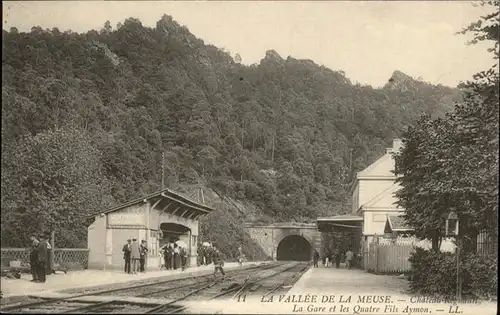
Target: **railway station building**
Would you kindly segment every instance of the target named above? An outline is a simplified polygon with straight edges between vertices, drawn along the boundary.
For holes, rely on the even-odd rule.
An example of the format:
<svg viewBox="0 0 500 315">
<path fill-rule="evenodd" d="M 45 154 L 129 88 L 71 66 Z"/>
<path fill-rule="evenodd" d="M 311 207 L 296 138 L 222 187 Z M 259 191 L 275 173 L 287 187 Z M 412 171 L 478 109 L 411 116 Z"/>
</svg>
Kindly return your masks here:
<svg viewBox="0 0 500 315">
<path fill-rule="evenodd" d="M 394 138 L 392 147 L 386 149 L 386 153 L 373 163 L 361 171 L 357 173 L 353 186 L 351 187 L 352 201 L 352 205 L 351 214 L 346 214 L 329 217 L 322 217 L 317 219 L 318 229 L 322 232 L 343 234 L 346 242 L 340 246 L 345 248 L 351 248 L 354 252 L 362 254 L 365 258 L 368 257 L 368 244 L 372 243 L 377 237 L 383 237 L 386 233 L 386 223 L 390 224 L 393 231 L 401 231 L 405 232 L 411 229 L 403 225 L 401 217 L 404 213 L 404 209 L 398 207 L 396 198 L 394 194 L 399 189 L 399 185 L 395 182 L 396 178 L 394 173 L 395 165 L 393 154 L 399 152 L 402 146 L 402 141 Z"/>
<path fill-rule="evenodd" d="M 168 242 L 182 241 L 186 245 L 188 254 L 188 266 L 196 266 L 196 256 L 198 241 L 199 229 L 198 218 L 209 213 L 214 209 L 193 201 L 169 189 L 165 189 L 153 194 L 136 199 L 93 215 L 93 221 L 88 228 L 89 269 L 112 269 L 123 268 L 124 261 L 122 248 L 128 239 L 136 238 L 139 243 L 145 239 L 149 250 L 146 264 L 149 269 L 159 268 L 163 262 L 160 253 L 161 247 Z"/>
</svg>

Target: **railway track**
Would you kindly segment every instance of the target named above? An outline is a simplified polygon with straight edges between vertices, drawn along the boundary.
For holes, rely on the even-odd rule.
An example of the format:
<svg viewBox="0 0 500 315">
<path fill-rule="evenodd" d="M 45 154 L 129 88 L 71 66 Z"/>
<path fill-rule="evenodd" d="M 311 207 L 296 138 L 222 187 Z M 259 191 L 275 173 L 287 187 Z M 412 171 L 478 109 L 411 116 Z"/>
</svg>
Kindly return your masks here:
<svg viewBox="0 0 500 315">
<path fill-rule="evenodd" d="M 212 292 L 211 289 L 221 285 L 221 280 L 213 281 L 211 275 L 204 275 L 181 279 L 173 279 L 152 283 L 148 283 L 107 290 L 103 290 L 74 295 L 69 297 L 51 299 L 33 298 L 31 302 L 15 305 L 7 305 L 2 307 L 2 313 L 7 312 L 12 313 L 81 313 L 157 313 L 157 311 L 171 313 L 181 311 L 183 307 L 175 304 L 203 291 Z M 263 266 L 261 265 L 253 266 L 240 270 L 232 270 L 227 272 L 228 280 L 235 281 L 231 278 L 239 279 L 252 272 L 265 272 L 270 269 L 281 268 L 282 264 L 269 264 Z M 132 297 L 141 298 L 145 297 L 158 299 L 169 299 L 164 303 L 160 302 L 156 303 L 149 301 L 145 302 L 137 301 L 126 301 L 122 297 Z M 109 299 L 101 302 L 95 301 L 96 296 L 104 296 Z M 233 289 L 227 292 L 222 292 L 226 295 L 232 292 Z M 87 299 L 94 296 L 93 300 Z M 201 295 L 206 296 L 205 292 Z"/>
<path fill-rule="evenodd" d="M 207 300 L 230 299 L 237 298 L 247 292 L 251 292 L 255 293 L 253 289 L 258 286 L 262 282 L 286 273 L 293 273 L 302 272 L 308 268 L 308 265 L 297 263 L 278 266 L 277 271 L 272 270 L 258 270 L 260 271 L 258 275 L 253 273 L 245 277 L 240 277 L 241 283 L 234 283 L 234 285 L 226 288 L 222 288 L 216 283 L 210 284 L 191 292 L 182 298 L 182 300 Z M 181 313 L 189 307 L 176 304 L 180 299 L 153 308 L 145 313 L 155 313 L 170 314 Z M 272 286 L 280 289 L 285 281 L 280 281 L 279 286 Z M 195 294 L 201 291 L 204 294 Z M 291 278 L 290 274 L 287 279 Z"/>
<path fill-rule="evenodd" d="M 234 299 L 238 299 L 246 295 L 251 295 L 266 296 L 276 292 L 294 283 L 309 267 L 309 265 L 301 263 L 297 263 L 277 272 L 265 276 L 261 276 L 254 279 L 250 278 L 245 281 L 232 297 Z M 221 295 L 216 297 L 217 299 L 226 295 Z"/>
</svg>

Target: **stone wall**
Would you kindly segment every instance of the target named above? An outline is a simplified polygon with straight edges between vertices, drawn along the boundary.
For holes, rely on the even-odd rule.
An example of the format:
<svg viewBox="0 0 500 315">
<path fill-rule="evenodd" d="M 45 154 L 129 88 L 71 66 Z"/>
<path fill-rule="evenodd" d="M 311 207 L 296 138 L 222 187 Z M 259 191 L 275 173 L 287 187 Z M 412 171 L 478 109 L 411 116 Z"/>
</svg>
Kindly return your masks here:
<svg viewBox="0 0 500 315">
<path fill-rule="evenodd" d="M 305 227 L 300 225 L 295 227 L 293 225 L 284 227 L 274 226 L 251 226 L 247 225 L 244 229 L 249 233 L 250 237 L 258 243 L 266 254 L 274 260 L 277 260 L 277 250 L 281 241 L 288 236 L 295 235 L 301 236 L 308 241 L 312 248 L 318 250 L 321 255 L 323 250 L 321 234 L 318 230 L 316 226 L 309 226 Z"/>
</svg>

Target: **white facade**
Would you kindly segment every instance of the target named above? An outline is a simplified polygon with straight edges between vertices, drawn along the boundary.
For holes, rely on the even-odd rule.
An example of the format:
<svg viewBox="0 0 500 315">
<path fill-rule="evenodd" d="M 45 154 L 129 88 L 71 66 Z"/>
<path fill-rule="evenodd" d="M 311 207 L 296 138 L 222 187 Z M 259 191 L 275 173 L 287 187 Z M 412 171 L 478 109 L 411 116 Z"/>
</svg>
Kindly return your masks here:
<svg viewBox="0 0 500 315">
<path fill-rule="evenodd" d="M 386 221 L 389 215 L 393 216 L 403 214 L 404 210 L 396 205 L 396 198 L 394 194 L 399 188 L 395 181 L 396 178 L 393 172 L 395 166 L 392 154 L 396 150 L 400 148 L 400 140 L 394 140 L 393 148 L 387 150 L 386 154 L 362 171 L 357 173 L 355 186 L 353 192 L 353 214 L 359 215 L 363 217 L 363 226 L 362 233 L 366 240 L 375 235 L 383 235 Z"/>
<path fill-rule="evenodd" d="M 400 185 L 394 181 L 397 179 L 394 173 L 395 167 L 395 162 L 393 154 L 398 152 L 402 146 L 401 140 L 394 139 L 392 148 L 388 148 L 383 156 L 362 171 L 357 173 L 352 199 L 353 203 L 352 210 L 354 214 L 359 215 L 363 217 L 363 224 L 362 233 L 365 244 L 371 242 L 374 236 L 383 236 L 386 222 L 389 216 L 399 216 L 403 215 L 405 210 L 397 205 L 397 200 L 395 193 L 400 189 Z M 412 237 L 411 238 L 399 239 L 399 241 L 410 242 L 416 246 L 428 248 L 431 242 L 418 240 Z M 443 240 L 441 247 L 442 250 L 453 250 L 455 247 L 450 240 Z"/>
</svg>

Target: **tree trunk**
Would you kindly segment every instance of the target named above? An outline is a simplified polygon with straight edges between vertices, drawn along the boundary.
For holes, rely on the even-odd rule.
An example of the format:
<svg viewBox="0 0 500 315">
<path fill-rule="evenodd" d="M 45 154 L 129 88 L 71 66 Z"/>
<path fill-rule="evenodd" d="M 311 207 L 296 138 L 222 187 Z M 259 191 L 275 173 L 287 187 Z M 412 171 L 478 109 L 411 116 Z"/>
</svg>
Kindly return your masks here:
<svg viewBox="0 0 500 315">
<path fill-rule="evenodd" d="M 432 238 L 432 249 L 436 251 L 439 251 L 440 250 L 439 243 L 439 237 L 438 235 L 434 235 Z"/>
<path fill-rule="evenodd" d="M 273 136 L 272 143 L 272 147 L 271 160 L 273 164 L 274 162 L 274 153 L 275 147 L 274 143 L 275 139 Z"/>
</svg>

